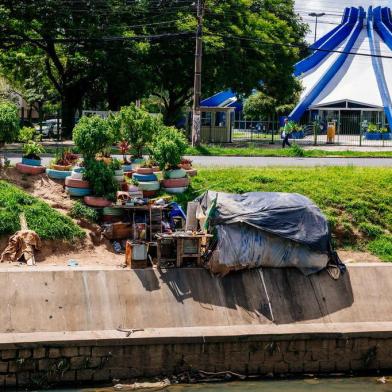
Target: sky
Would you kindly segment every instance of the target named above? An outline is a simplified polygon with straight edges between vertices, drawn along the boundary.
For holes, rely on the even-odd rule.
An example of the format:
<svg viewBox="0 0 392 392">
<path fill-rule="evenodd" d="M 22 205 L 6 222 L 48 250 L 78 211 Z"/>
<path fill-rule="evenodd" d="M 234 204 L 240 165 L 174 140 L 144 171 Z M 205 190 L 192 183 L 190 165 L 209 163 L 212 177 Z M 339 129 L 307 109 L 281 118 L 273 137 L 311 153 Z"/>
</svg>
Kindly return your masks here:
<svg viewBox="0 0 392 392">
<path fill-rule="evenodd" d="M 295 4 L 296 10 L 309 25 L 311 29 L 306 38 L 309 43 L 314 42 L 314 36 L 315 22 L 314 18 L 307 16 L 311 12 L 323 12 L 327 14 L 321 18 L 319 18 L 317 32 L 317 37 L 319 38 L 340 23 L 342 16 L 345 7 L 356 6 L 356 7 L 361 6 L 366 10 L 370 5 L 375 6 L 389 6 L 392 8 L 392 0 L 376 0 L 378 1 L 367 0 L 296 0 Z"/>
</svg>

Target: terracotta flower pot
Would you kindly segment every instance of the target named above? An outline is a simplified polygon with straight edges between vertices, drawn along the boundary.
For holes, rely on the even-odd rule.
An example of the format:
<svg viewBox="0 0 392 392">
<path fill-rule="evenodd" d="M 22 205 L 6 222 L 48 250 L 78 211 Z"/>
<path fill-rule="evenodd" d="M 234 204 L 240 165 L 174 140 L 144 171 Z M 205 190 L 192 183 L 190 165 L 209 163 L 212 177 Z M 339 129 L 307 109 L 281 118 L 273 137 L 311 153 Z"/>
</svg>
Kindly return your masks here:
<svg viewBox="0 0 392 392">
<path fill-rule="evenodd" d="M 35 175 L 43 173 L 47 170 L 46 169 L 44 166 L 32 166 L 20 163 L 17 163 L 16 166 L 17 171 L 23 174 Z"/>
<path fill-rule="evenodd" d="M 51 167 L 51 169 L 59 171 L 71 171 L 72 165 L 64 165 L 52 164 Z"/>
<path fill-rule="evenodd" d="M 172 179 L 165 179 L 161 181 L 161 183 L 162 187 L 166 188 L 170 188 L 187 187 L 189 184 L 189 179 L 186 177 L 182 178 Z"/>
<path fill-rule="evenodd" d="M 101 208 L 110 206 L 111 204 L 112 206 L 112 202 L 103 197 L 87 196 L 85 196 L 84 199 L 85 204 L 92 207 L 101 207 Z"/>
<path fill-rule="evenodd" d="M 153 173 L 153 169 L 151 168 L 140 167 L 138 168 L 137 168 L 136 172 L 139 174 L 143 174 L 148 175 L 146 174 L 151 174 Z"/>
<path fill-rule="evenodd" d="M 188 176 L 193 177 L 197 175 L 197 171 L 196 169 L 192 169 L 190 170 L 186 170 Z"/>
<path fill-rule="evenodd" d="M 65 180 L 65 185 L 69 187 L 76 188 L 89 188 L 89 182 L 87 181 L 82 180 L 78 179 L 75 179 L 71 177 L 67 177 Z"/>
</svg>

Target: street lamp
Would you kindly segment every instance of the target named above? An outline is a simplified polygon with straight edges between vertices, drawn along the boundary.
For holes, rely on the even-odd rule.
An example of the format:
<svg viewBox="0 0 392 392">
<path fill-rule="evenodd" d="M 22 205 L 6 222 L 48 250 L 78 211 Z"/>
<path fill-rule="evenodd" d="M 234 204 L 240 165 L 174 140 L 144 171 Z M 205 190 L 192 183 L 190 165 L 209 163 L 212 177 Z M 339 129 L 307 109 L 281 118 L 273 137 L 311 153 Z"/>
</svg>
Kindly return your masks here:
<svg viewBox="0 0 392 392">
<path fill-rule="evenodd" d="M 308 14 L 309 16 L 317 18 L 315 20 L 315 29 L 314 42 L 316 42 L 317 36 L 317 32 L 318 18 L 323 16 L 326 14 L 324 13 L 317 13 L 313 12 Z"/>
</svg>

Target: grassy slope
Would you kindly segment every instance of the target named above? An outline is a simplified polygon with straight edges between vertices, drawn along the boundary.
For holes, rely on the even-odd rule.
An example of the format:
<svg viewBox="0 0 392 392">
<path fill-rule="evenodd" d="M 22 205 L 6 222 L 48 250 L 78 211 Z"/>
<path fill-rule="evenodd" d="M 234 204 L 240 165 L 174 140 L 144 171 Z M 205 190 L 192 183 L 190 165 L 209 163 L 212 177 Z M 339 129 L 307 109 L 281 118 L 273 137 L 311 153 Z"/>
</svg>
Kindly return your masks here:
<svg viewBox="0 0 392 392">
<path fill-rule="evenodd" d="M 298 156 L 298 150 L 290 148 L 267 148 L 251 146 L 245 147 L 230 147 L 220 146 L 201 146 L 197 148 L 192 147 L 188 147 L 186 154 L 189 155 L 225 156 L 255 156 L 278 157 L 287 157 Z M 366 151 L 341 151 L 311 150 L 301 149 L 301 156 L 308 157 L 388 157 L 392 157 L 392 151 L 376 151 L 372 152 Z"/>
<path fill-rule="evenodd" d="M 9 235 L 20 229 L 19 216 L 21 212 L 25 213 L 26 218 L 29 229 L 36 231 L 39 236 L 43 239 L 58 240 L 70 240 L 83 237 L 85 234 L 71 219 L 61 214 L 42 201 L 34 197 L 29 195 L 15 186 L 4 181 L 0 181 L 0 235 Z"/>
<path fill-rule="evenodd" d="M 185 195 L 178 196 L 178 201 L 183 202 L 193 199 L 207 189 L 237 193 L 255 191 L 297 192 L 309 197 L 321 208 L 328 218 L 331 224 L 337 245 L 357 249 L 370 251 L 386 261 L 392 261 L 392 169 L 382 168 L 360 168 L 350 167 L 340 168 L 332 167 L 330 168 L 257 168 L 199 169 L 199 175 L 192 180 L 192 185 Z"/>
</svg>

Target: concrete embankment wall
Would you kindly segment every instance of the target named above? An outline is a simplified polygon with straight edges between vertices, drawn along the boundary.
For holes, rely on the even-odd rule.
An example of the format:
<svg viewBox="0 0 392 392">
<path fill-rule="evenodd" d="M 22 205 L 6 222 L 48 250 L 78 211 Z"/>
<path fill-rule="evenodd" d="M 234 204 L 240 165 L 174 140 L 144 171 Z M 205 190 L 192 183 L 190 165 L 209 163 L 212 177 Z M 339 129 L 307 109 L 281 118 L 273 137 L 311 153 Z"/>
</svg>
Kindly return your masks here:
<svg viewBox="0 0 392 392">
<path fill-rule="evenodd" d="M 0 307 L 0 386 L 22 386 L 30 384 L 91 382 L 144 376 L 167 375 L 194 368 L 209 371 L 221 371 L 230 370 L 246 374 L 343 372 L 392 368 L 392 268 L 388 265 L 360 265 L 350 267 L 347 273 L 336 282 L 325 272 L 307 278 L 295 270 L 281 270 L 271 269 L 248 271 L 219 279 L 200 269 L 191 269 L 160 271 L 148 270 L 131 271 L 117 270 L 47 270 L 25 271 L 10 269 L 0 272 L 0 284 L 3 289 Z M 141 329 L 128 336 L 126 332 L 117 331 L 118 326 L 124 329 Z"/>
</svg>

